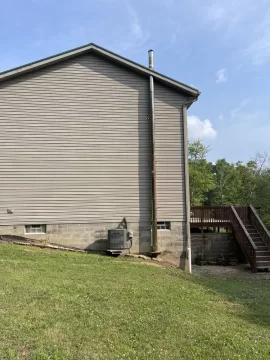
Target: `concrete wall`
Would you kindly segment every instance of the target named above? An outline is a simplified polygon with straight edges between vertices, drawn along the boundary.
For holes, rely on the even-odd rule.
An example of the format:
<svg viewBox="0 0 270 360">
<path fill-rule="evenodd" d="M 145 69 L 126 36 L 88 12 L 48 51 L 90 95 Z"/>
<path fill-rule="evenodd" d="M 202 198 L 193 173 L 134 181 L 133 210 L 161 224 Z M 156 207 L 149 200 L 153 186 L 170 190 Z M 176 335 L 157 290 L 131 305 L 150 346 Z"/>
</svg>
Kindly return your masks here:
<svg viewBox="0 0 270 360">
<path fill-rule="evenodd" d="M 235 254 L 241 261 L 243 257 L 242 251 L 237 241 L 231 233 L 227 234 L 213 233 L 207 233 L 199 234 L 191 233 L 192 257 L 192 262 L 195 263 L 195 260 L 198 255 L 203 254 L 205 255 L 207 260 L 215 261 L 221 252 L 226 258 L 231 253 Z"/>
<path fill-rule="evenodd" d="M 73 224 L 59 224 L 47 225 L 47 234 L 25 234 L 25 227 L 21 225 L 15 226 L 0 226 L 0 235 L 14 235 L 26 237 L 31 239 L 42 240 L 51 243 L 83 249 L 87 249 L 91 251 L 107 251 L 107 234 L 109 229 L 113 229 L 118 227 L 120 222 L 111 223 L 103 222 L 105 223 Z M 178 259 L 185 256 L 186 240 L 186 228 L 185 223 L 179 222 L 173 222 L 171 225 L 171 230 L 162 230 L 158 231 L 158 238 L 159 248 L 162 253 L 171 254 Z M 143 224 L 141 223 L 128 223 L 128 230 L 133 231 L 133 237 L 132 246 L 130 250 L 131 253 L 142 253 L 147 254 L 151 252 L 151 229 L 148 223 Z"/>
</svg>

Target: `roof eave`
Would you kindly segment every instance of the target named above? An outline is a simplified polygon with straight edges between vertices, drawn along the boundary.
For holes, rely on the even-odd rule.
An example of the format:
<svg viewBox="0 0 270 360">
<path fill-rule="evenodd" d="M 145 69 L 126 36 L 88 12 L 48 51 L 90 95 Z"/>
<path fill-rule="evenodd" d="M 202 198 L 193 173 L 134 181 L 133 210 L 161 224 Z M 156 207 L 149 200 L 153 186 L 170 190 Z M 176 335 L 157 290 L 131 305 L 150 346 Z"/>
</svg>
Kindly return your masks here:
<svg viewBox="0 0 270 360">
<path fill-rule="evenodd" d="M 132 68 L 139 73 L 143 75 L 151 75 L 158 80 L 170 86 L 195 98 L 198 98 L 200 94 L 199 90 L 196 89 L 174 80 L 157 72 L 150 69 L 118 55 L 94 44 L 90 42 L 90 44 L 80 47 L 34 62 L 0 73 L 0 82 L 4 81 L 41 68 L 51 65 L 60 61 L 68 59 L 76 56 L 81 55 L 90 51 L 94 51 L 101 55 L 127 67 Z"/>
</svg>

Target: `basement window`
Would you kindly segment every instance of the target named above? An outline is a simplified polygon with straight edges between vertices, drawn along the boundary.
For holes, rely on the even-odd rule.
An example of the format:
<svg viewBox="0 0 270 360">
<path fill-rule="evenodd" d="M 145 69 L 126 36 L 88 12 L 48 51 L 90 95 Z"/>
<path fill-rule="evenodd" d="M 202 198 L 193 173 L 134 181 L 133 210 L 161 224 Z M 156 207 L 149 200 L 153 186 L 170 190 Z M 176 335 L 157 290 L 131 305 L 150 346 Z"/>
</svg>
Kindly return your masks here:
<svg viewBox="0 0 270 360">
<path fill-rule="evenodd" d="M 25 228 L 25 233 L 28 234 L 46 234 L 46 225 L 26 225 Z"/>
<path fill-rule="evenodd" d="M 171 230 L 171 223 L 167 221 L 159 221 L 161 222 L 157 222 L 157 230 Z"/>
</svg>

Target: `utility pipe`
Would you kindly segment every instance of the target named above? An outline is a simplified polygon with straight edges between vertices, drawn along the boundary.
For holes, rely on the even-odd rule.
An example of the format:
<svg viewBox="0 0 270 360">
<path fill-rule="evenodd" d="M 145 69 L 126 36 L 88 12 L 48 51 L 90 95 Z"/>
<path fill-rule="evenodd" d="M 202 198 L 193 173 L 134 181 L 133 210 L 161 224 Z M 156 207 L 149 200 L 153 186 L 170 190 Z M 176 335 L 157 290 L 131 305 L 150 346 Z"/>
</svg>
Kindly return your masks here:
<svg viewBox="0 0 270 360">
<path fill-rule="evenodd" d="M 156 155 L 155 132 L 155 117 L 154 94 L 154 79 L 152 75 L 150 75 L 150 112 L 152 139 L 152 224 L 151 228 L 152 240 L 152 256 L 157 256 L 159 253 L 158 249 L 157 232 L 157 212 L 156 189 Z M 154 54 L 153 50 L 149 50 L 149 67 L 152 71 L 154 68 Z"/>
</svg>

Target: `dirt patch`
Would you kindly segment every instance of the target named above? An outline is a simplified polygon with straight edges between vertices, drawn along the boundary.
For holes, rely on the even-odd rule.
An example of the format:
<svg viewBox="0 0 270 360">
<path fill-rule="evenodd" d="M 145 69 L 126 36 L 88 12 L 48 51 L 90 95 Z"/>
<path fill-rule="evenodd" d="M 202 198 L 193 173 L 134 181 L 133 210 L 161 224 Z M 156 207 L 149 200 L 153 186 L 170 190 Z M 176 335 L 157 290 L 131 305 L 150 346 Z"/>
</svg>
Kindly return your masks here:
<svg viewBox="0 0 270 360">
<path fill-rule="evenodd" d="M 179 268 L 179 259 L 177 262 L 175 259 L 177 258 L 175 257 L 171 257 L 175 260 L 176 261 L 171 261 L 171 258 L 168 257 L 162 253 L 162 258 L 160 257 L 154 258 L 148 257 L 150 256 L 131 254 L 126 254 L 122 256 L 132 259 L 140 259 L 141 261 L 140 263 L 143 264 L 150 264 L 148 265 L 170 268 Z M 137 265 L 140 262 L 134 262 L 135 264 L 137 263 Z"/>
</svg>

